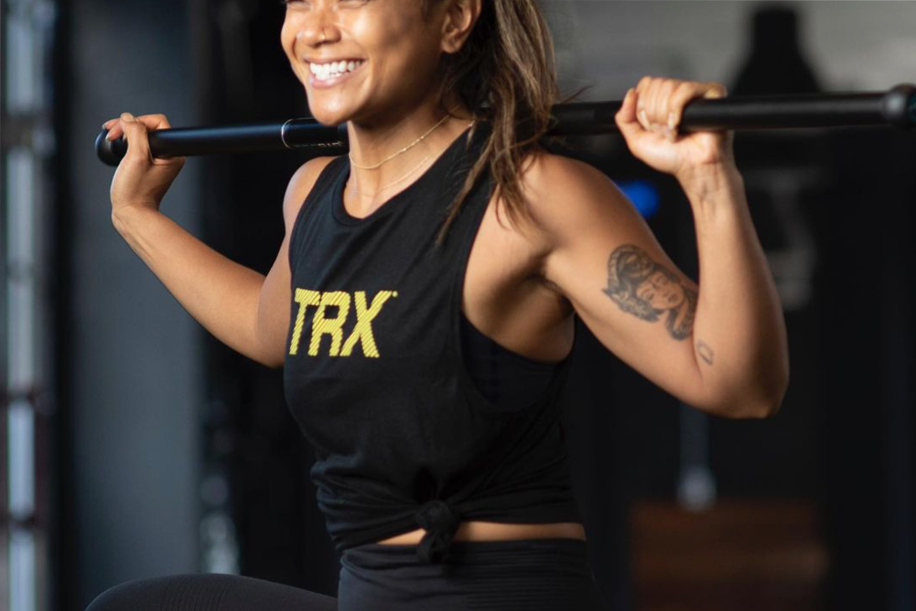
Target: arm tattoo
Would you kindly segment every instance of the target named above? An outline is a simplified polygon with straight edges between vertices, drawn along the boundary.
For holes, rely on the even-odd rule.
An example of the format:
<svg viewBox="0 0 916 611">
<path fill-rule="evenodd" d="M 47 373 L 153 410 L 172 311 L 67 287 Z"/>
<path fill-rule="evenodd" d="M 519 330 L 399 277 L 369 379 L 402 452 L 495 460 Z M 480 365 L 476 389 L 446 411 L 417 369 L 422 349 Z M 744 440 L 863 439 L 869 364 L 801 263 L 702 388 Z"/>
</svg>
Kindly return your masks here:
<svg viewBox="0 0 916 611">
<path fill-rule="evenodd" d="M 698 295 L 696 290 L 682 282 L 675 273 L 651 259 L 645 251 L 632 244 L 626 244 L 617 248 L 611 253 L 608 263 L 608 287 L 602 291 L 624 311 L 649 322 L 655 322 L 665 315 L 665 325 L 670 335 L 676 340 L 684 340 L 692 334 Z"/>
<path fill-rule="evenodd" d="M 707 364 L 711 365 L 713 364 L 714 352 L 706 343 L 699 339 L 696 348 L 699 355 Z"/>
</svg>

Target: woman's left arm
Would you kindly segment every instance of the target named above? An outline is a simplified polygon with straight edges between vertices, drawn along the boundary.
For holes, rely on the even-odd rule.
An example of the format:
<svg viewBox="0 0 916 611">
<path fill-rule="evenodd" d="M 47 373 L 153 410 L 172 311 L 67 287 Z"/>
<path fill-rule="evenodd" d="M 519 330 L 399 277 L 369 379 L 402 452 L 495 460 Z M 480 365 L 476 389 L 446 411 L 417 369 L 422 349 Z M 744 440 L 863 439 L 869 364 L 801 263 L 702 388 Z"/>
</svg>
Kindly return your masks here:
<svg viewBox="0 0 916 611">
<path fill-rule="evenodd" d="M 733 132 L 700 132 L 679 136 L 675 132 L 685 104 L 696 97 L 723 97 L 726 89 L 719 83 L 703 83 L 646 77 L 627 95 L 616 119 L 632 153 L 655 170 L 676 176 L 690 203 L 695 223 L 699 262 L 699 286 L 689 279 L 667 258 L 648 228 L 616 186 L 590 167 L 556 157 L 536 162 L 525 184 L 537 224 L 545 233 L 548 246 L 543 271 L 544 278 L 564 294 L 599 340 L 626 362 L 683 401 L 710 413 L 735 418 L 772 416 L 779 410 L 788 382 L 787 337 L 779 298 L 749 213 L 742 177 L 735 166 L 732 150 Z M 599 272 L 605 287 L 598 293 Z"/>
<path fill-rule="evenodd" d="M 758 398 L 757 406 L 763 404 L 762 416 L 774 415 L 779 409 L 788 383 L 789 372 L 787 338 L 782 309 L 768 265 L 751 220 L 742 177 L 734 166 L 724 164 L 697 171 L 688 177 L 679 176 L 679 181 L 691 206 L 695 223 L 699 266 L 700 287 L 693 330 L 697 343 L 698 366 L 708 387 L 722 389 L 724 416 L 741 407 L 742 401 L 730 397 Z M 718 362 L 715 354 L 709 346 L 717 346 Z"/>
</svg>

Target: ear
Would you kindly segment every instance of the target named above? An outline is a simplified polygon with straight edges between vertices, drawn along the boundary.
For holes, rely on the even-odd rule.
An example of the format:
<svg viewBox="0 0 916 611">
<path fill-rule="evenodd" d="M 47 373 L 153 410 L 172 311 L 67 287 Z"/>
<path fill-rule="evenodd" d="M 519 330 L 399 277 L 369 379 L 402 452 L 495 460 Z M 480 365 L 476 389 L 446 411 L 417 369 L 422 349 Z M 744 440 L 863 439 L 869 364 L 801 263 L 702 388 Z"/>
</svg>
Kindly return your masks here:
<svg viewBox="0 0 916 611">
<path fill-rule="evenodd" d="M 448 54 L 453 54 L 459 51 L 470 35 L 481 12 L 481 0 L 448 0 L 442 24 L 442 51 Z"/>
</svg>

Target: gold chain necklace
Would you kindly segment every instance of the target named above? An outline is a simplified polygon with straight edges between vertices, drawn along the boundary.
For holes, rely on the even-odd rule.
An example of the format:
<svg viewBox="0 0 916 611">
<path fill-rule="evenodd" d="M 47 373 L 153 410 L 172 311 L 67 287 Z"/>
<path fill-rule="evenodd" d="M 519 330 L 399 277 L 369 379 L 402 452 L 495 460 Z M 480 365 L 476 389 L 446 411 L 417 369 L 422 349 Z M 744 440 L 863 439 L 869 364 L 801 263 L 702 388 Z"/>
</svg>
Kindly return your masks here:
<svg viewBox="0 0 916 611">
<path fill-rule="evenodd" d="M 376 195 L 384 190 L 405 180 L 424 164 L 432 155 L 432 152 L 425 157 L 412 169 L 408 173 L 397 180 L 382 187 L 376 190 Z M 356 185 L 356 181 L 352 181 L 354 195 L 360 195 L 361 192 Z"/>
<path fill-rule="evenodd" d="M 360 169 L 376 169 L 388 161 L 405 152 L 420 142 L 448 119 L 450 115 L 445 115 L 442 119 L 425 133 L 413 142 L 376 164 L 372 165 L 360 165 L 355 163 L 351 154 L 347 153 L 350 160 L 351 166 Z"/>
<path fill-rule="evenodd" d="M 399 183 L 404 181 L 421 167 L 434 153 L 435 151 L 426 156 L 414 167 L 406 174 L 400 178 L 377 189 L 374 195 L 377 195 L 386 189 Z M 351 179 L 352 189 L 355 195 L 360 195 L 361 192 L 356 185 L 356 181 Z M 476 121 L 472 121 L 468 125 L 469 129 Z M 352 173 L 350 177 L 352 179 Z"/>
</svg>

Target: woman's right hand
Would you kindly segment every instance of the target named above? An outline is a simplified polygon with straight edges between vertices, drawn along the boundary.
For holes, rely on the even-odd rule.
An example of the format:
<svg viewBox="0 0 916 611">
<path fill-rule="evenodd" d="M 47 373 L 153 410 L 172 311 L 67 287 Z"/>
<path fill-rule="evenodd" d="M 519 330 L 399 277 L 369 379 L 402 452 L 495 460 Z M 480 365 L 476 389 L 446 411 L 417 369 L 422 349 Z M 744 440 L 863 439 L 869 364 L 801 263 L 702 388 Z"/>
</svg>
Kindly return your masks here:
<svg viewBox="0 0 916 611">
<path fill-rule="evenodd" d="M 114 140 L 123 134 L 128 143 L 128 150 L 116 169 L 110 188 L 113 217 L 137 207 L 158 210 L 161 202 L 168 189 L 184 165 L 185 157 L 165 158 L 154 158 L 149 151 L 148 130 L 168 129 L 170 125 L 166 116 L 162 114 L 144 115 L 135 118 L 129 113 L 123 113 L 119 118 L 107 121 L 102 125 L 109 130 L 106 137 L 110 140 Z"/>
</svg>

